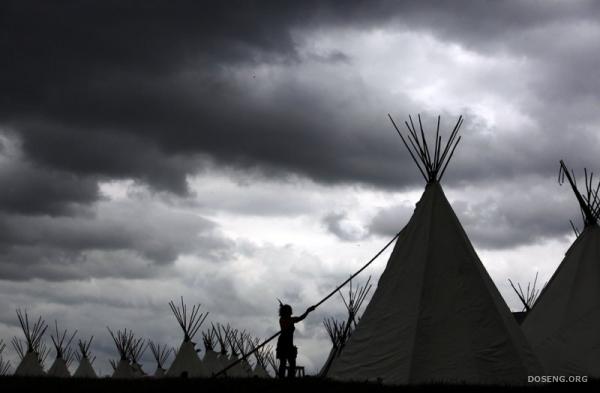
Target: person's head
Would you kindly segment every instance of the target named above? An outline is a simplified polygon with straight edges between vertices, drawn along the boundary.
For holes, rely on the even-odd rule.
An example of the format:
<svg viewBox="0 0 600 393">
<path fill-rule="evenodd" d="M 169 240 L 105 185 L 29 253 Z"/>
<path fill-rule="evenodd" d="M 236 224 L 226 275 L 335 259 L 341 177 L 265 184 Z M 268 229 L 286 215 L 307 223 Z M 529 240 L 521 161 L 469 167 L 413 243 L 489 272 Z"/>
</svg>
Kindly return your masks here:
<svg viewBox="0 0 600 393">
<path fill-rule="evenodd" d="M 293 312 L 291 306 L 287 304 L 280 304 L 279 311 L 279 316 L 282 317 L 291 317 Z"/>
</svg>

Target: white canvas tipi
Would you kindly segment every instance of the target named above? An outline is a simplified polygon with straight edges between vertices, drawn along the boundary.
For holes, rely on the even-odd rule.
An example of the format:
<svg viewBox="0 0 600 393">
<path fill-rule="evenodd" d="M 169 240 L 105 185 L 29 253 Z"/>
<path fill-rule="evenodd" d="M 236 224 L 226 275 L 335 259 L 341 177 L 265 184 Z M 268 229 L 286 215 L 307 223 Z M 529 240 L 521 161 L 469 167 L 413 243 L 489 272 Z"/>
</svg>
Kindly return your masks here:
<svg viewBox="0 0 600 393">
<path fill-rule="evenodd" d="M 256 361 L 254 369 L 252 371 L 252 375 L 259 378 L 271 378 L 271 376 L 268 372 L 267 367 L 268 369 L 267 360 L 267 355 L 271 352 L 272 348 L 271 346 L 264 346 L 258 349 L 256 349 L 259 344 L 260 346 L 260 340 L 256 337 L 252 342 L 252 350 L 254 354 Z"/>
<path fill-rule="evenodd" d="M 15 337 L 12 342 L 21 360 L 14 373 L 15 376 L 25 376 L 32 377 L 45 375 L 43 368 L 43 361 L 47 355 L 47 351 L 42 344 L 42 339 L 47 327 L 47 326 L 40 316 L 37 321 L 32 325 L 30 325 L 27 312 L 23 312 L 18 309 L 17 314 L 19 322 L 25 337 L 25 345 Z"/>
<path fill-rule="evenodd" d="M 115 335 L 108 326 L 107 328 L 116 346 L 119 356 L 119 361 L 114 364 L 112 378 L 123 379 L 135 378 L 134 371 L 129 361 L 129 355 L 131 346 L 134 339 L 134 333 L 125 329 L 122 331 L 118 329 Z"/>
<path fill-rule="evenodd" d="M 211 375 L 218 373 L 222 369 L 221 362 L 218 358 L 218 353 L 214 350 L 217 342 L 217 336 L 216 329 L 213 324 L 210 329 L 202 333 L 203 341 L 205 348 L 205 354 L 202 360 L 203 365 L 207 373 Z"/>
<path fill-rule="evenodd" d="M 226 340 L 228 341 L 230 350 L 230 355 L 228 361 L 228 366 L 234 364 L 231 368 L 227 370 L 226 375 L 229 377 L 238 378 L 247 377 L 248 375 L 247 370 L 244 369 L 240 361 L 238 361 L 240 357 L 237 343 L 239 331 L 228 326 L 227 325 L 226 334 Z"/>
<path fill-rule="evenodd" d="M 563 260 L 527 315 L 521 327 L 549 375 L 584 375 L 594 378 L 600 378 L 600 229 L 597 222 L 600 214 L 600 199 L 598 194 L 599 184 L 593 187 L 593 175 L 585 172 L 585 192 L 583 196 L 578 190 L 575 179 L 561 160 L 560 179 L 562 183 L 566 177 L 571 185 L 582 211 L 585 227 L 568 250 Z"/>
<path fill-rule="evenodd" d="M 156 378 L 161 378 L 165 376 L 166 370 L 164 366 L 170 355 L 174 350 L 166 345 L 162 345 L 154 343 L 153 341 L 149 341 L 149 346 L 156 363 L 156 369 L 153 375 Z"/>
<path fill-rule="evenodd" d="M 78 340 L 78 344 L 79 352 L 76 352 L 75 356 L 78 360 L 79 364 L 73 376 L 73 377 L 78 378 L 97 378 L 97 375 L 92 366 L 95 359 L 95 357 L 91 358 L 91 353 L 90 349 L 93 336 L 87 341 Z"/>
<path fill-rule="evenodd" d="M 244 377 L 249 377 L 253 375 L 253 369 L 249 361 L 248 355 L 253 349 L 252 339 L 249 333 L 242 331 L 236 341 L 238 349 L 242 358 L 239 364 L 240 364 Z"/>
<path fill-rule="evenodd" d="M 397 128 L 396 129 L 428 184 L 409 222 L 399 234 L 393 251 L 371 300 L 340 355 L 332 363 L 328 376 L 340 380 L 379 380 L 386 384 L 419 384 L 436 382 L 478 384 L 526 384 L 528 375 L 541 375 L 542 371 L 523 334 L 476 253 L 445 195 L 439 182 L 460 138 L 456 139 L 463 117 L 458 120 L 444 148 L 439 135 L 439 121 L 433 149 L 429 149 L 422 126 L 419 135 L 410 118 L 408 139 L 413 151 Z"/>
<path fill-rule="evenodd" d="M 69 369 L 69 367 L 73 359 L 73 353 L 71 347 L 71 343 L 78 331 L 74 331 L 72 335 L 68 338 L 68 333 L 66 329 L 61 333 L 59 332 L 57 323 L 55 320 L 55 332 L 50 336 L 56 353 L 56 357 L 54 362 L 48 371 L 46 375 L 53 377 L 66 378 L 71 376 Z"/>
<path fill-rule="evenodd" d="M 220 350 L 218 354 L 217 359 L 219 363 L 219 371 L 227 367 L 229 363 L 229 357 L 227 351 L 227 345 L 226 341 L 227 333 L 227 328 L 218 323 L 214 327 L 214 332 L 216 333 L 216 337 L 220 347 Z"/>
<path fill-rule="evenodd" d="M 182 329 L 184 334 L 184 339 L 177 353 L 173 362 L 167 372 L 167 377 L 205 377 L 209 376 L 205 369 L 198 355 L 193 338 L 199 330 L 202 324 L 208 315 L 208 313 L 200 313 L 200 304 L 194 305 L 190 313 L 187 312 L 187 307 L 184 303 L 183 298 L 181 298 L 181 307 L 177 306 L 171 301 L 169 305 L 178 323 Z"/>
<path fill-rule="evenodd" d="M 131 343 L 129 347 L 129 358 L 131 367 L 133 371 L 134 377 L 143 377 L 147 374 L 143 371 L 140 361 L 147 347 L 146 342 L 143 338 L 134 338 Z"/>
<path fill-rule="evenodd" d="M 338 321 L 333 318 L 326 318 L 323 323 L 332 343 L 332 347 L 328 356 L 323 366 L 318 374 L 321 378 L 327 376 L 328 371 L 335 358 L 338 357 L 356 325 L 358 320 L 357 316 L 361 306 L 372 287 L 370 283 L 370 276 L 365 285 L 357 288 L 353 289 L 351 280 L 348 293 L 348 298 L 344 297 L 341 291 L 339 293 L 346 308 L 347 312 L 347 317 L 346 321 Z"/>
</svg>

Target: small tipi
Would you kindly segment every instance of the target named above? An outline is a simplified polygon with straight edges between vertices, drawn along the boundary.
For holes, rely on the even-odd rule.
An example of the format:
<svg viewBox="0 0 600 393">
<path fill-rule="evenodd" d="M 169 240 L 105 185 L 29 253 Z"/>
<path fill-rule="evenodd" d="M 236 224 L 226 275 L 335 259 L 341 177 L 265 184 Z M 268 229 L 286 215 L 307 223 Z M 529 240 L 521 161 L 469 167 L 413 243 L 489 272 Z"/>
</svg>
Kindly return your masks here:
<svg viewBox="0 0 600 393">
<path fill-rule="evenodd" d="M 93 336 L 87 341 L 78 340 L 78 347 L 79 351 L 75 355 L 76 359 L 78 360 L 79 364 L 73 376 L 73 377 L 78 378 L 90 378 L 92 379 L 97 378 L 97 375 L 93 368 L 93 364 L 95 360 L 95 357 L 91 357 L 91 343 L 93 339 Z"/>
<path fill-rule="evenodd" d="M 242 366 L 241 362 L 238 361 L 239 359 L 238 339 L 239 331 L 227 325 L 226 334 L 226 338 L 229 344 L 230 352 L 229 360 L 228 365 L 235 363 L 227 372 L 227 376 L 237 378 L 244 377 L 248 377 L 247 372 Z"/>
<path fill-rule="evenodd" d="M 51 338 L 56 354 L 54 362 L 47 373 L 48 376 L 55 377 L 66 378 L 71 376 L 69 369 L 69 367 L 73 359 L 73 352 L 71 346 L 71 344 L 77 332 L 76 329 L 71 336 L 68 336 L 68 332 L 66 329 L 61 332 L 59 332 L 57 321 L 55 321 L 55 332 L 51 333 Z"/>
<path fill-rule="evenodd" d="M 254 354 L 256 362 L 253 370 L 252 371 L 252 375 L 259 378 L 270 378 L 271 376 L 268 372 L 267 355 L 272 351 L 272 347 L 266 345 L 260 348 L 256 349 L 260 344 L 260 340 L 256 337 L 252 342 L 252 350 Z"/>
<path fill-rule="evenodd" d="M 595 185 L 593 181 L 593 175 L 585 170 L 585 190 L 582 194 L 577 186 L 574 174 L 568 170 L 564 162 L 560 161 L 559 183 L 563 184 L 565 177 L 569 182 L 581 209 L 585 227 L 568 250 L 559 266 L 540 294 L 538 299 L 522 324 L 522 328 L 549 375 L 584 375 L 594 378 L 600 378 L 600 229 L 598 223 L 600 212 L 600 182 Z"/>
<path fill-rule="evenodd" d="M 250 363 L 248 355 L 252 350 L 253 345 L 251 335 L 245 331 L 242 331 L 238 337 L 237 342 L 237 347 L 239 351 L 241 356 L 240 365 L 243 371 L 243 376 L 248 377 L 252 376 L 253 372 L 253 368 Z"/>
<path fill-rule="evenodd" d="M 517 295 L 523 306 L 522 311 L 511 312 L 519 324 L 522 324 L 528 313 L 536 302 L 539 295 L 540 291 L 536 286 L 537 286 L 538 273 L 537 272 L 534 280 L 533 283 L 534 284 L 528 283 L 525 291 L 520 284 L 521 283 L 514 284 L 511 279 L 508 280 L 513 290 Z"/>
<path fill-rule="evenodd" d="M 112 378 L 123 379 L 135 378 L 134 371 L 129 361 L 129 358 L 131 346 L 134 339 L 134 333 L 125 329 L 122 331 L 118 329 L 115 335 L 112 330 L 107 327 L 108 330 L 115 344 L 119 355 L 119 361 L 113 364 L 113 371 Z"/>
<path fill-rule="evenodd" d="M 19 322 L 25 338 L 25 345 L 15 337 L 12 341 L 13 345 L 21 360 L 14 373 L 15 376 L 30 376 L 32 377 L 45 375 L 43 368 L 43 363 L 48 352 L 42 342 L 43 336 L 47 328 L 47 324 L 40 316 L 37 321 L 31 325 L 30 324 L 27 312 L 22 312 L 19 308 L 16 311 Z"/>
<path fill-rule="evenodd" d="M 463 121 L 461 116 L 444 145 L 439 134 L 440 117 L 433 145 L 427 143 L 419 115 L 420 132 L 416 129 L 412 120 L 405 122 L 409 132 L 406 140 L 399 130 L 395 127 L 427 184 L 410 220 L 399 234 L 393 251 L 370 302 L 343 350 L 330 367 L 328 376 L 337 380 L 373 381 L 378 380 L 386 384 L 462 383 L 473 384 L 526 384 L 528 375 L 542 375 L 542 370 L 523 334 L 475 251 L 443 191 L 440 182 L 460 138 L 456 136 Z"/>
<path fill-rule="evenodd" d="M 222 368 L 220 360 L 218 359 L 218 355 L 215 348 L 217 341 L 217 334 L 214 326 L 210 326 L 212 327 L 206 331 L 202 331 L 202 336 L 205 349 L 205 354 L 202 360 L 203 365 L 206 371 L 210 375 L 212 375 L 219 372 Z"/>
<path fill-rule="evenodd" d="M 184 339 L 177 353 L 173 362 L 167 372 L 167 377 L 207 377 L 208 375 L 199 357 L 195 347 L 196 343 L 191 340 L 195 337 L 209 313 L 200 313 L 201 304 L 193 305 L 189 314 L 182 296 L 181 301 L 181 306 L 176 306 L 172 300 L 169 305 L 184 334 Z"/>
<path fill-rule="evenodd" d="M 213 326 L 213 329 L 216 335 L 217 340 L 219 344 L 220 348 L 217 359 L 219 363 L 219 371 L 223 369 L 228 366 L 229 362 L 229 357 L 227 351 L 227 341 L 226 337 L 227 337 L 226 327 L 223 326 L 217 322 L 216 326 Z"/>
<path fill-rule="evenodd" d="M 338 321 L 332 318 L 326 318 L 323 323 L 332 343 L 332 348 L 325 362 L 318 375 L 321 377 L 325 377 L 334 359 L 339 356 L 343 348 L 357 324 L 357 315 L 365 299 L 372 287 L 370 283 L 370 276 L 365 285 L 353 289 L 352 280 L 350 283 L 347 300 L 340 290 L 339 294 L 346 308 L 347 312 L 347 317 L 346 321 Z"/>
<path fill-rule="evenodd" d="M 152 341 L 149 341 L 149 346 L 156 363 L 156 369 L 153 375 L 156 378 L 160 378 L 164 377 L 166 373 L 165 364 L 170 356 L 171 352 L 175 352 L 173 348 L 169 348 L 167 345 L 163 345 L 157 344 Z"/>
<path fill-rule="evenodd" d="M 273 373 L 276 377 L 278 374 L 278 366 L 277 361 L 275 358 L 275 356 L 271 347 L 269 347 L 269 349 L 264 351 L 263 357 L 266 361 L 273 371 Z"/>
<path fill-rule="evenodd" d="M 134 377 L 143 377 L 147 375 L 143 370 L 140 361 L 147 348 L 146 340 L 142 338 L 134 338 L 131 343 L 129 350 L 129 358 L 131 367 L 133 371 Z"/>
<path fill-rule="evenodd" d="M 0 376 L 5 376 L 9 373 L 11 365 L 9 361 L 3 359 L 2 354 L 6 347 L 6 345 L 3 340 L 0 339 Z"/>
</svg>

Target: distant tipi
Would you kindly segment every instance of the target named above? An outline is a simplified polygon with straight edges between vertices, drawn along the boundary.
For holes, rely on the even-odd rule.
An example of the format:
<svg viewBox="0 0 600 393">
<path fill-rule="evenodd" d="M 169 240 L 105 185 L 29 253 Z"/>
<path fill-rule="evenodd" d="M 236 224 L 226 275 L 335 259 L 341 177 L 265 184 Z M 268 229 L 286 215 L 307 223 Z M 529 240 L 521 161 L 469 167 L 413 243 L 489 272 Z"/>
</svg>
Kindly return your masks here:
<svg viewBox="0 0 600 393">
<path fill-rule="evenodd" d="M 191 340 L 195 337 L 209 313 L 200 313 L 201 304 L 193 305 L 190 313 L 188 315 L 188 309 L 181 297 L 181 306 L 176 306 L 172 300 L 169 304 L 174 315 L 184 334 L 183 341 L 177 353 L 173 362 L 167 372 L 166 376 L 171 377 L 207 377 L 208 375 L 198 355 L 196 347 L 196 343 Z"/>
<path fill-rule="evenodd" d="M 79 364 L 73 376 L 73 377 L 78 378 L 97 378 L 97 375 L 93 368 L 93 364 L 95 360 L 95 357 L 91 357 L 91 343 L 93 339 L 93 336 L 87 341 L 78 340 L 78 344 L 79 352 L 76 352 L 75 356 L 78 360 Z"/>
<path fill-rule="evenodd" d="M 436 382 L 478 384 L 526 384 L 528 375 L 541 375 L 542 370 L 517 323 L 477 255 L 441 187 L 440 181 L 460 139 L 457 134 L 462 122 L 460 116 L 445 145 L 439 135 L 439 118 L 434 144 L 428 145 L 419 115 L 419 132 L 411 121 L 405 123 L 409 131 L 407 141 L 395 125 L 397 131 L 427 183 L 426 188 L 409 222 L 399 234 L 396 244 L 371 300 L 342 352 L 332 363 L 328 376 L 340 380 L 379 380 L 386 384 L 419 384 Z"/>
<path fill-rule="evenodd" d="M 69 367 L 73 359 L 73 352 L 71 346 L 71 344 L 77 332 L 76 330 L 69 336 L 67 330 L 59 331 L 57 322 L 55 320 L 55 332 L 51 333 L 51 338 L 56 354 L 55 360 L 47 373 L 47 376 L 65 378 L 71 376 L 69 369 Z"/>
<path fill-rule="evenodd" d="M 206 372 L 210 375 L 217 373 L 223 368 L 219 359 L 216 351 L 214 350 L 217 342 L 217 334 L 216 329 L 214 325 L 212 325 L 211 328 L 206 331 L 202 332 L 202 337 L 205 349 L 205 353 L 202 362 Z"/>
<path fill-rule="evenodd" d="M 570 173 L 562 160 L 560 166 L 559 178 L 561 185 L 567 177 L 580 206 L 585 226 L 567 252 L 563 260 L 529 312 L 522 325 L 523 330 L 530 341 L 533 348 L 549 375 L 584 375 L 595 378 L 600 378 L 600 228 L 598 224 L 600 213 L 600 198 L 598 194 L 600 183 L 593 185 L 593 174 L 585 172 L 585 191 L 582 195 L 577 187 L 574 174 Z"/>
<path fill-rule="evenodd" d="M 6 345 L 3 340 L 0 339 L 0 376 L 5 376 L 9 373 L 11 365 L 9 361 L 4 359 L 2 356 L 3 351 L 6 347 Z"/>
<path fill-rule="evenodd" d="M 169 357 L 172 351 L 174 353 L 174 349 L 169 347 L 166 345 L 162 345 L 149 341 L 148 345 L 154 358 L 156 362 L 156 369 L 153 375 L 156 378 L 160 378 L 164 377 L 166 373 L 165 364 Z"/>
<path fill-rule="evenodd" d="M 329 369 L 334 360 L 339 356 L 358 322 L 358 313 L 365 299 L 372 287 L 370 283 L 371 277 L 369 277 L 365 285 L 357 288 L 353 290 L 352 281 L 349 284 L 348 299 L 345 298 L 341 291 L 339 293 L 343 301 L 347 311 L 347 319 L 343 322 L 330 317 L 324 319 L 323 323 L 330 338 L 332 345 L 330 352 L 323 366 L 318 374 L 321 377 L 326 377 Z"/>
<path fill-rule="evenodd" d="M 111 364 L 113 367 L 113 371 L 112 378 L 125 379 L 133 378 L 136 376 L 132 367 L 129 361 L 129 355 L 134 338 L 133 332 L 126 329 L 122 331 L 118 329 L 115 335 L 112 330 L 107 327 L 108 330 L 116 346 L 119 356 L 119 361 Z"/>
<path fill-rule="evenodd" d="M 47 354 L 46 350 L 42 342 L 43 336 L 47 328 L 45 321 L 40 316 L 35 323 L 31 324 L 27 313 L 17 309 L 17 316 L 26 341 L 25 345 L 15 337 L 12 342 L 15 349 L 19 355 L 21 360 L 14 373 L 15 376 L 27 376 L 32 377 L 45 375 L 43 368 L 43 362 Z"/>
</svg>

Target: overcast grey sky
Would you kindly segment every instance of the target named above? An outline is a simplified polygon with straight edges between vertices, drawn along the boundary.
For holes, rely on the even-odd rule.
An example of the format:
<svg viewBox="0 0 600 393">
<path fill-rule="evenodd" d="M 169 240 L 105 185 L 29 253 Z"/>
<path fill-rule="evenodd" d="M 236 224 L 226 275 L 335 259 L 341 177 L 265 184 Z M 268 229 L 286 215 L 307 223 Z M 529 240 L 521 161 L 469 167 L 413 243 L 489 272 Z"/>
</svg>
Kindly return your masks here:
<svg viewBox="0 0 600 393">
<path fill-rule="evenodd" d="M 576 202 L 569 189 L 556 183 L 559 158 L 577 171 L 598 169 L 600 114 L 600 4 L 592 1 L 313 1 L 215 2 L 211 4 L 184 1 L 104 2 L 5 2 L 0 4 L 0 260 L 0 339 L 19 334 L 14 308 L 22 307 L 95 337 L 96 367 L 108 371 L 108 358 L 116 356 L 104 327 L 126 328 L 175 346 L 182 338 L 166 302 L 181 295 L 210 311 L 209 321 L 228 322 L 262 337 L 276 331 L 276 297 L 291 303 L 298 312 L 318 300 L 371 256 L 406 223 L 423 189 L 423 181 L 388 120 L 387 112 L 401 122 L 410 114 L 421 113 L 428 128 L 440 113 L 444 132 L 463 114 L 462 140 L 442 181 L 447 194 L 487 269 L 511 307 L 519 307 L 506 278 L 527 282 L 539 271 L 542 280 L 548 280 L 573 238 L 568 220 L 581 224 Z M 327 315 L 343 315 L 341 300 L 335 298 L 312 315 L 297 332 L 301 364 L 314 371 L 327 355 L 327 336 L 320 322 Z M 385 265 L 385 257 L 369 270 L 376 280 Z"/>
</svg>

